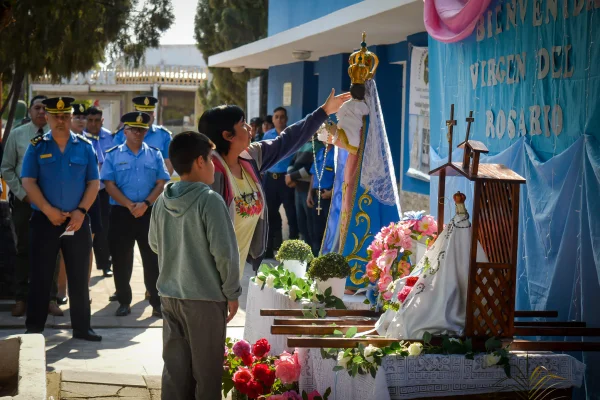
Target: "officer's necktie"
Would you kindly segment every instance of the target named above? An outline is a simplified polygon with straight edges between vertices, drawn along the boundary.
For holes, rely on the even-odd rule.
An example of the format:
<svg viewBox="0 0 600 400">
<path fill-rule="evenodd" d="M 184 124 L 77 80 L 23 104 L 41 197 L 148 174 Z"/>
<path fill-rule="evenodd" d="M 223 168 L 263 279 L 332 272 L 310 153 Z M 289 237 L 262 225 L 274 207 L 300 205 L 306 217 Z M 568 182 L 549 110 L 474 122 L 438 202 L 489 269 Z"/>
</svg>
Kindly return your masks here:
<svg viewBox="0 0 600 400">
<path fill-rule="evenodd" d="M 37 132 L 37 135 L 43 135 L 44 133 L 43 128 L 39 128 Z"/>
</svg>

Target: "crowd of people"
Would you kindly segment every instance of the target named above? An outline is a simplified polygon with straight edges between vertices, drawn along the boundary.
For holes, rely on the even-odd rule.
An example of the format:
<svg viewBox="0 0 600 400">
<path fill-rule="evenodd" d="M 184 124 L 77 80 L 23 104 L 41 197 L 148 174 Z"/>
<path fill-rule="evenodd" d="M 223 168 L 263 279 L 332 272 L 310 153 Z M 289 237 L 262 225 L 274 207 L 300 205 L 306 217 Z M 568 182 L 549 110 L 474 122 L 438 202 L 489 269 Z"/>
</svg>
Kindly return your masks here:
<svg viewBox="0 0 600 400">
<path fill-rule="evenodd" d="M 14 317 L 26 315 L 27 333 L 43 333 L 48 314 L 62 315 L 61 304 L 70 303 L 73 337 L 91 341 L 103 340 L 91 327 L 89 286 L 93 258 L 105 277 L 114 277 L 116 292 L 108 300 L 119 302 L 114 314 L 124 316 L 131 312 L 132 293 L 130 283 L 136 242 L 141 255 L 146 289 L 153 317 L 163 318 L 164 361 L 163 390 L 171 398 L 188 398 L 190 391 L 201 390 L 204 396 L 219 393 L 226 325 L 237 312 L 241 276 L 248 261 L 255 271 L 264 257 L 272 257 L 282 240 L 281 204 L 285 207 L 291 238 L 303 238 L 318 252 L 325 225 L 333 181 L 333 150 L 316 139 L 317 129 L 351 97 L 346 93 L 336 97 L 333 91 L 323 106 L 289 127 L 286 109 L 281 106 L 263 120 L 246 121 L 244 111 L 236 105 L 222 106 L 206 110 L 198 122 L 198 132 L 187 131 L 176 135 L 153 123 L 157 98 L 142 96 L 133 99 L 135 111 L 121 116 L 122 128 L 112 135 L 103 125 L 102 109 L 74 102 L 75 98 L 35 96 L 29 103 L 30 120 L 12 131 L 5 142 L 0 172 L 8 185 L 17 250 Z M 203 363 L 188 362 L 200 356 Z M 170 179 L 174 170 L 180 179 Z"/>
</svg>

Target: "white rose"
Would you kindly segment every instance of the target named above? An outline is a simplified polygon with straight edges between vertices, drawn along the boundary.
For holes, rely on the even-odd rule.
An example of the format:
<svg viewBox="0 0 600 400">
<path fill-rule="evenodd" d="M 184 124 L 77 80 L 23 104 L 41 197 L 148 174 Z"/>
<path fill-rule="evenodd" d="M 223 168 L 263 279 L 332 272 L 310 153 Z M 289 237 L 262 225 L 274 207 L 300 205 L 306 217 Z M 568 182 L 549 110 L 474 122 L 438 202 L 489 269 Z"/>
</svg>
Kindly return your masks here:
<svg viewBox="0 0 600 400">
<path fill-rule="evenodd" d="M 342 351 L 341 350 L 338 354 L 337 359 L 337 364 L 345 369 L 347 369 L 347 366 L 350 361 L 353 358 L 350 356 L 344 356 L 344 352 Z"/>
<path fill-rule="evenodd" d="M 408 350 L 410 356 L 417 356 L 421 354 L 423 346 L 422 344 L 417 342 L 418 343 L 413 343 L 409 345 Z"/>
<path fill-rule="evenodd" d="M 483 364 L 484 368 L 490 367 L 496 365 L 500 361 L 501 357 L 492 353 L 488 354 L 486 354 L 483 358 Z"/>
<path fill-rule="evenodd" d="M 273 288 L 274 286 L 275 276 L 271 275 L 269 275 L 266 279 L 266 286 L 270 288 Z"/>
<path fill-rule="evenodd" d="M 374 357 L 373 355 L 381 349 L 370 344 L 364 349 L 364 356 L 367 361 L 371 363 L 375 362 L 374 361 Z"/>
<path fill-rule="evenodd" d="M 295 285 L 293 285 L 290 290 L 289 293 L 289 297 L 292 301 L 296 301 L 298 293 L 299 292 L 301 291 L 299 287 Z"/>
</svg>

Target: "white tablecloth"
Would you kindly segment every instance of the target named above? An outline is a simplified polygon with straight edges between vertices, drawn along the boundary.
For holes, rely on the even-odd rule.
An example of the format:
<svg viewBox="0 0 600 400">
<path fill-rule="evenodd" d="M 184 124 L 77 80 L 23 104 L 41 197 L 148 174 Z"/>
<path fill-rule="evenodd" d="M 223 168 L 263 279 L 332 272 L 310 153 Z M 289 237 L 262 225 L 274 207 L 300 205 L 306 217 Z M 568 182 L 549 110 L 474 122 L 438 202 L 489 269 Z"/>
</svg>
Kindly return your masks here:
<svg viewBox="0 0 600 400">
<path fill-rule="evenodd" d="M 474 360 L 468 360 L 462 355 L 425 355 L 417 357 L 386 357 L 374 380 L 369 374 L 351 378 L 346 371 L 332 372 L 337 361 L 321 358 L 319 349 L 299 349 L 302 372 L 299 389 L 309 392 L 316 389 L 323 393 L 329 386 L 336 395 L 329 398 L 332 400 L 388 400 L 426 398 L 491 393 L 510 389 L 516 382 L 509 380 L 497 385 L 506 375 L 501 367 L 482 368 L 482 355 L 476 356 Z M 538 366 L 545 366 L 551 372 L 565 379 L 557 384 L 557 388 L 580 387 L 582 383 L 585 365 L 568 355 L 543 352 L 541 353 L 529 353 L 529 375 Z M 513 376 L 518 375 L 516 363 L 525 374 L 527 359 L 526 353 L 516 353 L 511 356 L 512 372 Z"/>
<path fill-rule="evenodd" d="M 277 355 L 285 350 L 290 351 L 287 345 L 287 335 L 272 335 L 270 330 L 275 317 L 267 317 L 260 316 L 260 309 L 300 309 L 309 303 L 302 304 L 291 300 L 285 295 L 283 290 L 276 290 L 265 286 L 262 291 L 260 286 L 250 281 L 247 298 L 245 327 L 243 338 L 252 344 L 256 342 L 258 339 L 265 338 L 270 342 L 272 355 Z M 362 303 L 365 299 L 365 295 L 357 295 L 355 296 L 345 295 L 343 301 L 348 309 L 370 309 L 369 305 Z"/>
</svg>

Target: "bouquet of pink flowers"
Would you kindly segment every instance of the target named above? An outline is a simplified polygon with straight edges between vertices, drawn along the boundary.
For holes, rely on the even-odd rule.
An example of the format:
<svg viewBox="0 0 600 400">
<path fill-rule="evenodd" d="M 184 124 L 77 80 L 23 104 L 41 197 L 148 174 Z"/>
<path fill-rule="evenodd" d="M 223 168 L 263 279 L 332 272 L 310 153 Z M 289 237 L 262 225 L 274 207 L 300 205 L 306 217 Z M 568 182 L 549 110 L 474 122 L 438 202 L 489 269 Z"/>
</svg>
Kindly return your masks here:
<svg viewBox="0 0 600 400">
<path fill-rule="evenodd" d="M 233 389 L 250 399 L 257 399 L 267 395 L 280 394 L 296 390 L 301 370 L 297 353 L 291 354 L 284 352 L 278 357 L 269 356 L 270 346 L 269 342 L 264 338 L 259 340 L 253 345 L 244 340 L 236 341 L 226 338 L 224 369 L 222 381 L 223 393 L 225 397 Z"/>
<path fill-rule="evenodd" d="M 390 285 L 398 279 L 409 275 L 412 268 L 409 259 L 413 249 L 413 240 L 426 239 L 426 244 L 435 237 L 437 230 L 437 224 L 434 217 L 421 212 L 406 212 L 401 222 L 391 224 L 385 227 L 377 234 L 367 250 L 370 260 L 365 268 L 370 282 L 375 285 L 380 297 L 385 301 L 390 301 L 392 297 L 392 290 Z"/>
</svg>

